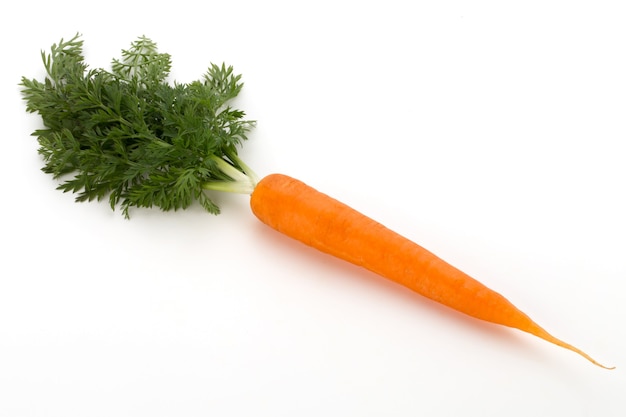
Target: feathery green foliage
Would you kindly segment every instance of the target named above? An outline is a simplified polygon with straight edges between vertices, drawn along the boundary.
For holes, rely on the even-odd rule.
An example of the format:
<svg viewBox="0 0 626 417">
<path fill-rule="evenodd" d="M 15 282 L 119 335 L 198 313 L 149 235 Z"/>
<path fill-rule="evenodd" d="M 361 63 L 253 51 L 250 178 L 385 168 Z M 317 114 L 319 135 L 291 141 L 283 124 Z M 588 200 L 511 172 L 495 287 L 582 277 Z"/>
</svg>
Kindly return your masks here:
<svg viewBox="0 0 626 417">
<path fill-rule="evenodd" d="M 254 188 L 256 177 L 237 155 L 237 149 L 255 123 L 244 119 L 245 113 L 228 105 L 229 101 L 236 97 L 242 88 L 241 76 L 233 73 L 232 67 L 211 64 L 201 80 L 185 84 L 167 82 L 171 67 L 171 55 L 158 52 L 156 43 L 145 37 L 140 37 L 112 63 L 111 70 L 89 69 L 84 61 L 82 40 L 77 36 L 53 45 L 49 54 L 41 52 L 47 76 L 43 81 L 23 77 L 20 84 L 27 111 L 40 114 L 44 127 L 33 132 L 40 145 L 39 151 L 45 162 L 43 171 L 64 180 L 58 187 L 62 191 L 77 193 L 77 201 L 101 200 L 107 196 L 113 209 L 119 205 L 127 218 L 131 207 L 158 207 L 164 210 L 185 209 L 197 200 L 210 213 L 219 214 L 219 207 L 204 193 L 206 189 L 250 193 Z"/>
</svg>

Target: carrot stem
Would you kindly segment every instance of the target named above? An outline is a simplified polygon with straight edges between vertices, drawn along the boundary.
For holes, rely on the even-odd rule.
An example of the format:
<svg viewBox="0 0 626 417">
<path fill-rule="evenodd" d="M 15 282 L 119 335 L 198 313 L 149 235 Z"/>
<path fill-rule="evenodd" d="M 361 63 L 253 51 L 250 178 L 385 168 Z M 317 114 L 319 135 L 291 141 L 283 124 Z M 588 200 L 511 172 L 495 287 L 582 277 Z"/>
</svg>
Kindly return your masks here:
<svg viewBox="0 0 626 417">
<path fill-rule="evenodd" d="M 202 188 L 208 190 L 221 191 L 244 194 L 251 194 L 255 188 L 258 181 L 256 174 L 236 156 L 232 155 L 229 157 L 242 167 L 239 169 L 222 158 L 211 154 L 209 158 L 216 163 L 218 169 L 231 179 L 220 181 L 208 181 L 202 184 Z"/>
</svg>

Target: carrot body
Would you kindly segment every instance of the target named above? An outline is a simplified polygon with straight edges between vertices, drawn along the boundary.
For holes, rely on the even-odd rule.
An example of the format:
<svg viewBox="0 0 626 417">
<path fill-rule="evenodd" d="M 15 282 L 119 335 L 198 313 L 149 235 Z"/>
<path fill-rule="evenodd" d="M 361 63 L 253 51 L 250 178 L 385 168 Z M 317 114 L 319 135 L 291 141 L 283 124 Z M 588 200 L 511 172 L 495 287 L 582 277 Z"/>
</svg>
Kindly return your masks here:
<svg viewBox="0 0 626 417">
<path fill-rule="evenodd" d="M 420 246 L 346 205 L 318 191 L 298 180 L 281 174 L 271 174 L 260 181 L 251 196 L 251 210 L 261 221 L 280 232 L 324 252 L 367 269 L 435 301 L 473 317 L 490 322 L 522 330 L 581 355 L 596 365 L 604 367 L 582 351 L 552 336 L 502 296 Z"/>
</svg>

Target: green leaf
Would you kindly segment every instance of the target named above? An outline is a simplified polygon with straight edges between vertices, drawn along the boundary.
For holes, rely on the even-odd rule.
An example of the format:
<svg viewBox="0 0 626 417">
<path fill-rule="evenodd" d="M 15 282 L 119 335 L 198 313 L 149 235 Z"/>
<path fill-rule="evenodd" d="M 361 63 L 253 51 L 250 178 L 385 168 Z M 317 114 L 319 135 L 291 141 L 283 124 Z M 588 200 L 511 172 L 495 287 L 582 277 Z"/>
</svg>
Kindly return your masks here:
<svg viewBox="0 0 626 417">
<path fill-rule="evenodd" d="M 45 171 L 58 178 L 69 176 L 58 187 L 61 191 L 77 193 L 77 201 L 100 200 L 107 197 L 112 208 L 121 207 L 123 214 L 128 218 L 130 209 L 136 207 L 157 207 L 163 210 L 184 209 L 197 202 L 210 213 L 219 214 L 219 208 L 204 191 L 210 189 L 235 192 L 251 192 L 257 178 L 237 156 L 237 150 L 255 123 L 245 119 L 245 113 L 228 105 L 242 90 L 241 76 L 235 74 L 231 66 L 211 64 L 201 79 L 187 84 L 169 83 L 167 79 L 171 69 L 171 55 L 158 52 L 157 44 L 143 35 L 121 52 L 121 57 L 112 60 L 111 69 L 90 69 L 84 61 L 83 41 L 77 36 L 53 45 L 49 53 L 41 52 L 46 75 L 43 80 L 22 78 L 20 84 L 27 111 L 39 114 L 44 127 L 33 132 L 39 143 Z"/>
</svg>

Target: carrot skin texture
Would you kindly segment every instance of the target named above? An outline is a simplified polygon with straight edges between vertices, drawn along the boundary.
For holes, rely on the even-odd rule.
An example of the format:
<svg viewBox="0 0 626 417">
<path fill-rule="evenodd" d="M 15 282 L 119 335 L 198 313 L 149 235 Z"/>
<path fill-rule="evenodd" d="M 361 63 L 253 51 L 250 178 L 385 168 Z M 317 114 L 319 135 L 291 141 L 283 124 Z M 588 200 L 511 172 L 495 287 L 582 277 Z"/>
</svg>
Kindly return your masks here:
<svg viewBox="0 0 626 417">
<path fill-rule="evenodd" d="M 250 199 L 251 209 L 258 219 L 279 232 L 321 251 L 367 269 L 379 275 L 404 286 L 428 298 L 475 318 L 524 331 L 579 354 L 598 366 L 605 367 L 580 350 L 552 336 L 500 294 L 492 290 L 422 247 L 361 213 L 294 178 L 280 174 L 270 174 L 262 179 L 255 188 Z"/>
</svg>

